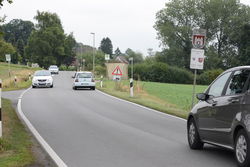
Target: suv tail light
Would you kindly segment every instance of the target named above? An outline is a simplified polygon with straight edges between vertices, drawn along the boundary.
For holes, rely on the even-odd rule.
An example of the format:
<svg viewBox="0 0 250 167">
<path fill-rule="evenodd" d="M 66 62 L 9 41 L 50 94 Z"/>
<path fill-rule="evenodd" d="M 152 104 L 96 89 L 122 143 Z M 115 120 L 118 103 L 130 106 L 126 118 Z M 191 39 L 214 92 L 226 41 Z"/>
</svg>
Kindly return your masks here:
<svg viewBox="0 0 250 167">
<path fill-rule="evenodd" d="M 75 79 L 75 82 L 79 82 L 79 80 L 77 79 Z"/>
</svg>

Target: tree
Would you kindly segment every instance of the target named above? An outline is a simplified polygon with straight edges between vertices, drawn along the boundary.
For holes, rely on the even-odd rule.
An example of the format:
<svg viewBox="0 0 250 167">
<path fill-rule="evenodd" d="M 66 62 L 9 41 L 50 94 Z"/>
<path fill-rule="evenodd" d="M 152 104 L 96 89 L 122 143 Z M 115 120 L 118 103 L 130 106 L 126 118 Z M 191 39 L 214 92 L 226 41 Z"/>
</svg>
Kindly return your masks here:
<svg viewBox="0 0 250 167">
<path fill-rule="evenodd" d="M 89 70 L 89 71 L 93 69 L 93 52 L 91 51 L 87 52 L 85 52 L 77 54 L 77 59 L 79 63 L 80 61 L 80 66 L 82 63 L 83 58 L 85 60 L 84 65 L 85 66 L 84 70 Z M 95 54 L 95 66 L 101 66 L 103 67 L 105 62 L 104 57 L 104 53 L 101 51 L 96 51 Z"/>
<path fill-rule="evenodd" d="M 63 63 L 70 64 L 74 55 L 73 50 L 72 52 L 75 42 L 73 34 L 67 36 L 64 32 L 61 22 L 57 14 L 53 13 L 45 12 L 38 12 L 35 18 L 38 22 L 35 27 L 36 28 L 32 33 L 29 39 L 27 47 L 25 49 L 25 54 L 29 59 L 30 62 L 37 62 L 41 66 L 46 68 L 52 64 L 57 64 L 59 67 Z"/>
<path fill-rule="evenodd" d="M 114 58 L 123 54 L 121 52 L 119 48 L 119 47 L 115 50 L 114 54 Z"/>
<path fill-rule="evenodd" d="M 4 6 L 3 5 L 4 0 L 0 0 L 0 6 Z M 10 0 L 7 0 L 8 3 L 12 3 L 14 1 Z"/>
<path fill-rule="evenodd" d="M 100 47 L 100 50 L 106 54 L 109 54 L 112 58 L 113 52 L 113 46 L 111 40 L 107 37 L 102 39 L 99 49 Z"/>
<path fill-rule="evenodd" d="M 242 31 L 240 31 L 241 33 L 239 37 L 240 37 L 239 44 L 239 54 L 240 60 L 242 63 L 242 65 L 249 65 L 250 63 L 250 39 L 249 41 L 250 37 L 250 24 L 247 24 L 242 27 Z"/>
<path fill-rule="evenodd" d="M 62 62 L 64 64 L 68 66 L 71 64 L 76 56 L 76 54 L 74 50 L 73 49 L 76 45 L 76 40 L 74 38 L 73 33 L 69 34 L 71 35 L 66 36 L 65 43 L 64 48 L 65 46 L 65 54 L 66 56 Z"/>
<path fill-rule="evenodd" d="M 10 43 L 15 47 L 17 52 L 16 55 L 19 55 L 22 60 L 22 63 L 26 63 L 26 59 L 24 56 L 24 47 L 27 45 L 28 39 L 31 33 L 34 28 L 34 24 L 33 23 L 29 21 L 24 21 L 19 19 L 16 19 L 12 20 L 8 23 L 3 25 L 2 28 L 4 35 L 5 42 L 6 41 Z M 12 59 L 13 64 L 14 63 L 18 63 L 16 62 L 20 60 L 15 59 Z"/>
<path fill-rule="evenodd" d="M 126 55 L 127 60 L 129 60 L 129 58 L 133 58 L 133 61 L 136 65 L 136 63 L 140 63 L 143 62 L 143 55 L 140 53 L 136 52 L 135 53 L 132 49 L 128 48 L 125 53 Z"/>
<path fill-rule="evenodd" d="M 5 54 L 11 54 L 15 53 L 15 49 L 14 48 L 10 43 L 6 43 L 4 40 L 0 40 L 0 61 L 4 62 L 5 60 Z"/>
<path fill-rule="evenodd" d="M 157 13 L 155 27 L 158 33 L 158 37 L 162 42 L 163 46 L 165 47 L 166 63 L 182 67 L 189 68 L 190 54 L 192 46 L 191 41 L 192 29 L 199 27 L 207 30 L 207 48 L 214 48 L 210 50 L 214 50 L 221 62 L 221 68 L 227 68 L 236 65 L 237 55 L 237 34 L 239 31 L 241 26 L 250 21 L 250 11 L 249 7 L 239 3 L 238 0 L 189 0 L 172 0 L 168 3 L 166 3 L 166 7 Z M 209 61 L 209 56 L 206 60 Z"/>
</svg>

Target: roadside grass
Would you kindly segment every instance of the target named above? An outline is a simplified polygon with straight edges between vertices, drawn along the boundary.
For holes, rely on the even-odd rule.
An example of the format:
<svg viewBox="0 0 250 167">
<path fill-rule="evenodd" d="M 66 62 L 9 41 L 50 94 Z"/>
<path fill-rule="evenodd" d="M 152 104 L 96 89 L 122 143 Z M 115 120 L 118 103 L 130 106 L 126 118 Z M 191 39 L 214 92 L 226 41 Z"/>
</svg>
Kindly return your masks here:
<svg viewBox="0 0 250 167">
<path fill-rule="evenodd" d="M 9 67 L 7 63 L 0 63 L 0 79 L 2 79 L 3 85 L 3 91 L 6 91 L 15 90 L 28 88 L 31 84 L 31 80 L 30 82 L 29 78 L 30 80 L 29 75 L 31 75 L 37 70 L 41 68 L 31 68 L 26 66 L 20 65 L 10 64 L 10 77 L 9 74 Z M 14 82 L 15 78 L 15 75 L 17 80 L 16 83 Z"/>
<path fill-rule="evenodd" d="M 3 136 L 0 140 L 0 167 L 21 167 L 26 166 L 34 162 L 34 158 L 32 154 L 31 149 L 32 143 L 30 137 L 26 131 L 25 128 L 20 121 L 17 116 L 15 111 L 11 105 L 11 101 L 4 99 L 2 99 L 2 103 L 3 129 Z"/>
<path fill-rule="evenodd" d="M 120 82 L 117 82 L 109 80 L 104 80 L 103 84 L 103 88 L 100 88 L 100 83 L 97 84 L 97 88 L 104 92 L 123 99 L 140 104 L 159 111 L 173 115 L 183 118 L 187 118 L 187 116 L 191 108 L 192 97 L 192 93 L 193 85 L 175 84 L 171 84 L 151 82 L 134 81 L 134 97 L 130 97 L 129 88 L 129 80 L 124 80 Z M 202 86 L 198 85 L 196 88 L 196 92 L 203 92 L 208 86 Z"/>
</svg>

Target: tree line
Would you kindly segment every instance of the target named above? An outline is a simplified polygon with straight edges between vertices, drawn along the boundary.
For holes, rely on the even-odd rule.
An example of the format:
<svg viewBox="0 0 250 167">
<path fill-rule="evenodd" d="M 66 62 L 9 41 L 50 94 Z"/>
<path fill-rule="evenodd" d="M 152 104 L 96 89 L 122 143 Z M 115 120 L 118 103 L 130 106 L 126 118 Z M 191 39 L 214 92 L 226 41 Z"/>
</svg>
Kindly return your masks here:
<svg viewBox="0 0 250 167">
<path fill-rule="evenodd" d="M 192 76 L 192 72 L 189 68 L 191 50 L 192 46 L 192 30 L 195 28 L 202 28 L 207 30 L 205 53 L 206 58 L 204 70 L 199 72 L 199 83 L 208 84 L 207 82 L 213 80 L 219 73 L 228 68 L 241 65 L 249 65 L 250 61 L 250 7 L 241 3 L 237 0 L 171 0 L 166 3 L 164 8 L 157 12 L 154 28 L 156 29 L 158 38 L 161 42 L 163 50 L 153 54 L 151 49 L 149 56 L 145 57 L 140 53 L 136 52 L 128 48 L 123 54 L 118 47 L 114 50 L 111 39 L 107 37 L 103 38 L 98 48 L 93 48 L 77 42 L 74 38 L 73 34 L 65 34 L 61 24 L 60 18 L 54 13 L 42 12 L 38 12 L 35 18 L 38 24 L 34 24 L 30 21 L 14 20 L 7 24 L 0 26 L 0 43 L 0 61 L 4 60 L 4 54 L 8 52 L 13 54 L 13 63 L 21 62 L 23 63 L 32 62 L 36 62 L 43 67 L 47 67 L 50 64 L 54 64 L 68 66 L 73 63 L 83 67 L 87 70 L 91 70 L 93 67 L 92 60 L 94 52 L 96 59 L 96 67 L 98 73 L 105 73 L 105 65 L 104 54 L 109 54 L 113 60 L 118 56 L 122 56 L 128 60 L 133 57 L 135 65 L 135 76 L 139 79 L 162 82 L 183 82 L 175 77 L 178 76 L 188 79 L 184 83 L 189 83 Z M 159 73 L 168 78 L 172 78 L 172 80 L 164 79 L 158 75 Z M 168 71 L 168 75 L 165 75 L 164 71 Z M 155 70 L 147 71 L 153 68 Z M 186 75 L 185 77 L 181 73 Z M 179 75 L 171 76 L 175 74 Z"/>
</svg>

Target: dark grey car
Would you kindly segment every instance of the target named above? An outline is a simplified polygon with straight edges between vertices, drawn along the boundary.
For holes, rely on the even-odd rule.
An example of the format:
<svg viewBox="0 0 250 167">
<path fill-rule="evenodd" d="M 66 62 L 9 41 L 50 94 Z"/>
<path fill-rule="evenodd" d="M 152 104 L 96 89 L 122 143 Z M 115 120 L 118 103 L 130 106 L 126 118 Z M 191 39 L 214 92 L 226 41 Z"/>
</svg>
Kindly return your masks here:
<svg viewBox="0 0 250 167">
<path fill-rule="evenodd" d="M 202 149 L 204 143 L 220 146 L 234 150 L 236 159 L 239 166 L 242 167 L 250 166 L 250 66 L 243 66 L 230 69 L 221 74 L 208 88 L 204 93 L 197 94 L 197 98 L 201 101 L 195 105 L 189 115 L 187 123 L 188 141 L 191 149 Z"/>
</svg>

